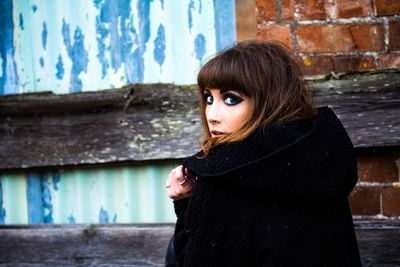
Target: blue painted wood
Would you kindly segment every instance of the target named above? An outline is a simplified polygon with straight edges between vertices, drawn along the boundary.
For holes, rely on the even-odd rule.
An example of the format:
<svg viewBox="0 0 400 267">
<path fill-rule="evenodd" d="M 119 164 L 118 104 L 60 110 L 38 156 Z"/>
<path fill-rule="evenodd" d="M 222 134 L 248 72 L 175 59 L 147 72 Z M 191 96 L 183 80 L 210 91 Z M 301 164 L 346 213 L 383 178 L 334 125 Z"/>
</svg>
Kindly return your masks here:
<svg viewBox="0 0 400 267">
<path fill-rule="evenodd" d="M 42 178 L 40 173 L 28 173 L 27 177 L 28 181 L 27 195 L 28 211 L 28 223 L 33 224 L 44 223 L 43 205 L 42 192 Z"/>
<path fill-rule="evenodd" d="M 3 190 L 1 180 L 0 182 L 0 224 L 4 224 L 5 222 L 5 210 L 3 206 Z"/>
<path fill-rule="evenodd" d="M 221 49 L 235 42 L 235 23 L 234 0 L 184 0 L 180 1 L 168 0 L 99 0 L 91 1 L 72 0 L 65 2 L 41 0 L 32 1 L 20 0 L 0 0 L 2 13 L 0 20 L 0 94 L 48 91 L 63 93 L 100 90 L 121 87 L 131 83 L 161 83 L 192 84 L 196 83 L 196 75 L 203 62 Z"/>
<path fill-rule="evenodd" d="M 13 47 L 14 40 L 13 31 L 14 33 L 13 14 L 13 0 L 2 0 L 0 3 L 0 8 L 1 12 L 0 19 L 0 94 L 9 94 L 16 93 L 18 85 L 18 79 L 16 69 L 16 64 L 14 56 L 15 54 L 14 45 Z"/>
<path fill-rule="evenodd" d="M 213 0 L 215 9 L 214 13 L 216 36 L 216 47 L 218 51 L 226 47 L 231 45 L 236 39 L 236 30 L 235 9 L 235 5 L 234 1 L 226 0 Z"/>
</svg>

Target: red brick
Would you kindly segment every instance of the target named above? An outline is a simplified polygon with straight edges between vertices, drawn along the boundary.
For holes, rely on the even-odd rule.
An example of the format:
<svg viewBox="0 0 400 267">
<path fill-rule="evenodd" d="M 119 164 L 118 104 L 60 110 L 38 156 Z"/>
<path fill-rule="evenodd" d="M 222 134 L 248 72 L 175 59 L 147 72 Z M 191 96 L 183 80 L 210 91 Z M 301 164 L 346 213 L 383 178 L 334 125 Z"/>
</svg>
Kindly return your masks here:
<svg viewBox="0 0 400 267">
<path fill-rule="evenodd" d="M 332 72 L 333 70 L 333 66 L 331 58 L 328 56 L 305 56 L 301 57 L 296 57 L 297 62 L 301 65 L 306 75 L 317 75 L 328 74 Z"/>
<path fill-rule="evenodd" d="M 389 24 L 389 49 L 392 50 L 400 50 L 400 21 L 391 21 Z"/>
<path fill-rule="evenodd" d="M 336 18 L 342 18 L 363 17 L 368 17 L 373 15 L 373 13 L 372 0 L 336 0 Z"/>
<path fill-rule="evenodd" d="M 281 0 L 281 18 L 288 19 L 293 19 L 294 17 L 293 18 L 294 13 L 293 9 L 292 0 Z"/>
<path fill-rule="evenodd" d="M 383 26 L 382 24 L 376 24 L 364 23 L 362 24 L 334 25 L 322 25 L 318 24 L 306 25 L 299 25 L 297 28 L 297 38 L 300 52 L 338 52 L 361 51 L 379 51 L 384 49 Z"/>
<path fill-rule="evenodd" d="M 400 68 L 400 54 L 383 54 L 385 55 L 380 55 L 378 58 L 378 67 L 381 68 Z"/>
<path fill-rule="evenodd" d="M 292 47 L 291 36 L 290 25 L 288 24 L 273 24 L 271 25 L 262 25 L 258 27 L 257 39 L 259 40 L 270 41 L 278 41 L 282 43 L 287 46 L 287 48 L 291 49 Z"/>
<path fill-rule="evenodd" d="M 354 39 L 354 42 L 356 46 L 356 50 L 361 51 L 378 51 L 384 49 L 384 30 L 382 24 L 356 24 L 358 25 L 351 26 L 350 29 L 352 35 Z"/>
<path fill-rule="evenodd" d="M 396 162 L 400 157 L 400 152 L 384 151 L 377 152 L 366 152 L 358 154 L 357 158 L 358 164 L 358 175 L 359 181 L 364 182 L 371 182 L 386 183 L 399 182 L 399 171 Z"/>
<path fill-rule="evenodd" d="M 285 19 L 307 20 L 322 19 L 327 19 L 326 5 L 327 1 L 325 0 L 282 0 L 281 4 L 282 8 L 281 16 Z"/>
<path fill-rule="evenodd" d="M 395 188 L 391 187 L 386 189 L 382 191 L 382 203 L 383 215 L 388 216 L 400 216 L 400 188 Z"/>
<path fill-rule="evenodd" d="M 276 19 L 276 13 L 275 9 L 276 5 L 276 1 L 274 0 L 258 0 L 256 1 L 257 15 L 257 23 L 261 23 L 264 21 L 270 21 Z"/>
<path fill-rule="evenodd" d="M 398 0 L 375 0 L 375 4 L 378 17 L 379 16 L 383 16 L 400 15 L 400 1 Z"/>
<path fill-rule="evenodd" d="M 350 195 L 349 199 L 350 203 L 351 210 L 353 215 L 377 215 L 381 213 L 380 206 L 380 189 L 374 188 L 364 188 L 356 187 Z"/>
<path fill-rule="evenodd" d="M 363 71 L 376 68 L 376 66 L 375 61 L 373 57 L 352 57 L 348 56 L 350 57 L 335 57 L 332 59 L 334 67 L 334 71 L 337 73 L 346 73 L 358 71 Z"/>
</svg>

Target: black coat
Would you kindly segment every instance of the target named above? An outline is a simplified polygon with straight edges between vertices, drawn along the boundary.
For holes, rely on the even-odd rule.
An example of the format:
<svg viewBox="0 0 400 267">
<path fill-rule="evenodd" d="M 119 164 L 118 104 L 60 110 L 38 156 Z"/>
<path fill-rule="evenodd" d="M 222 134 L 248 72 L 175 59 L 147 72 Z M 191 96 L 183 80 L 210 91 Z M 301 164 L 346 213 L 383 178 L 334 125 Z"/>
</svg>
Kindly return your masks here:
<svg viewBox="0 0 400 267">
<path fill-rule="evenodd" d="M 317 116 L 310 119 L 291 122 L 279 127 L 260 128 L 242 142 L 218 145 L 204 158 L 199 158 L 201 152 L 184 160 L 183 165 L 199 178 L 190 198 L 173 202 L 178 219 L 175 230 L 175 250 L 178 266 L 353 266 L 361 266 L 350 209 L 347 198 L 357 180 L 357 167 L 353 146 L 341 123 L 330 109 L 321 107 Z"/>
</svg>

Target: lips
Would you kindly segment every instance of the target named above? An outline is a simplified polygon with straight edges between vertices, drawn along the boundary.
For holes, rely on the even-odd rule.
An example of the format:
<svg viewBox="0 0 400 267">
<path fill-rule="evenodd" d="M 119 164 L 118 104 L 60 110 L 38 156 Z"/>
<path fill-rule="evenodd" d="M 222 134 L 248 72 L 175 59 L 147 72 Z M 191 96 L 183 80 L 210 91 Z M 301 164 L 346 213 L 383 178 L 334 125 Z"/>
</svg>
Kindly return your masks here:
<svg viewBox="0 0 400 267">
<path fill-rule="evenodd" d="M 211 130 L 210 132 L 212 137 L 214 138 L 215 137 L 220 137 L 226 134 L 226 133 L 215 130 Z"/>
</svg>

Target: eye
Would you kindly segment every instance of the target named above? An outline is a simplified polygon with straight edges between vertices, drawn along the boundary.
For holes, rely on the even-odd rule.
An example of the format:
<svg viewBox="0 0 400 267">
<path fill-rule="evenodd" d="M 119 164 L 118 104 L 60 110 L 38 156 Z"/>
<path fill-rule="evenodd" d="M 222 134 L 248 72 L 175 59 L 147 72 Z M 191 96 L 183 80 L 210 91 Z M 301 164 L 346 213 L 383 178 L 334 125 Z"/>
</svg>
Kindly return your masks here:
<svg viewBox="0 0 400 267">
<path fill-rule="evenodd" d="M 227 105 L 232 106 L 236 105 L 243 101 L 243 99 L 238 96 L 235 96 L 237 95 L 227 93 L 227 94 L 224 95 L 224 101 Z"/>
<path fill-rule="evenodd" d="M 213 96 L 210 94 L 206 92 L 204 94 L 204 98 L 207 105 L 211 105 L 213 102 Z"/>
</svg>

